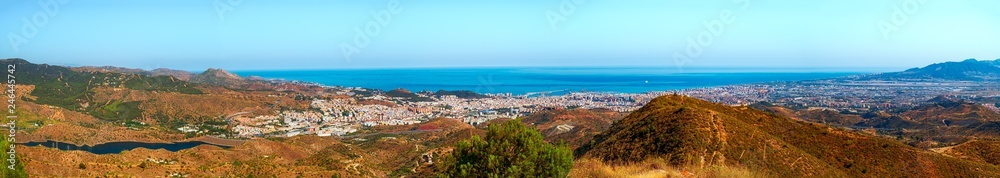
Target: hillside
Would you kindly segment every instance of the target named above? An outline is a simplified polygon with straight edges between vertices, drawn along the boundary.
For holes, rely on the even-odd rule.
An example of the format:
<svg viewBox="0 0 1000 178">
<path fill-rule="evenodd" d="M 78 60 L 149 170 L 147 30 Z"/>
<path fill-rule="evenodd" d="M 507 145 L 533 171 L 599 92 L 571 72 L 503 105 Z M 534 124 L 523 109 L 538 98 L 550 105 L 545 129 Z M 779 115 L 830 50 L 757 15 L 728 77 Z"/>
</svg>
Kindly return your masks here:
<svg viewBox="0 0 1000 178">
<path fill-rule="evenodd" d="M 986 163 L 963 160 L 911 147 L 888 139 L 777 116 L 746 107 L 730 107 L 688 97 L 675 95 L 658 97 L 645 106 L 612 125 L 610 129 L 596 136 L 593 141 L 579 148 L 576 155 L 586 159 L 597 159 L 614 165 L 631 164 L 660 160 L 671 166 L 688 167 L 703 167 L 711 165 L 735 166 L 773 176 L 784 177 L 816 176 L 823 177 L 942 177 L 989 177 L 1000 176 L 1000 167 Z"/>
<path fill-rule="evenodd" d="M 899 115 L 911 118 L 918 122 L 941 122 L 941 124 L 946 126 L 955 125 L 968 126 L 985 122 L 1000 121 L 1000 114 L 986 107 L 976 104 L 952 99 L 950 100 L 943 97 L 938 97 L 928 101 L 930 103 L 905 111 Z"/>
<path fill-rule="evenodd" d="M 566 142 L 573 150 L 587 143 L 596 135 L 609 128 L 614 121 L 624 117 L 622 113 L 613 111 L 596 109 L 592 110 L 584 109 L 555 109 L 553 110 L 536 112 L 522 118 L 522 122 L 533 125 L 538 129 L 548 142 L 553 143 Z"/>
<path fill-rule="evenodd" d="M 943 96 L 939 96 L 929 100 L 918 106 L 911 108 L 903 108 L 891 113 L 882 111 L 857 114 L 839 112 L 832 110 L 793 110 L 777 106 L 754 105 L 753 107 L 781 116 L 799 119 L 810 122 L 825 124 L 836 127 L 844 127 L 864 130 L 896 138 L 910 145 L 922 148 L 929 148 L 955 145 L 976 138 L 1000 138 L 1000 113 L 981 105 Z"/>
<path fill-rule="evenodd" d="M 35 89 L 30 94 L 38 97 L 33 102 L 61 107 L 73 110 L 83 110 L 92 111 L 103 106 L 99 103 L 92 103 L 93 92 L 94 88 L 105 87 L 122 88 L 134 90 L 147 91 L 174 92 L 188 94 L 199 94 L 203 92 L 188 83 L 169 76 L 160 76 L 152 77 L 135 74 L 105 72 L 75 71 L 65 67 L 42 64 L 34 64 L 22 59 L 10 59 L 0 60 L 0 65 L 16 65 L 17 84 L 34 85 Z"/>
<path fill-rule="evenodd" d="M 18 124 L 24 126 L 26 132 L 17 135 L 35 139 L 55 139 L 76 143 L 98 143 L 113 140 L 131 140 L 158 141 L 184 139 L 185 135 L 177 133 L 177 128 L 185 126 L 205 128 L 205 134 L 224 134 L 228 132 L 220 121 L 222 116 L 240 112 L 263 114 L 275 112 L 273 108 L 304 108 L 308 106 L 308 102 L 293 100 L 292 92 L 258 91 L 235 92 L 221 87 L 191 83 L 169 76 L 151 76 L 139 73 L 128 73 L 140 71 L 109 67 L 85 68 L 72 68 L 43 64 L 35 64 L 22 59 L 0 59 L 0 65 L 16 65 L 18 108 L 29 112 L 24 113 Z M 106 132 L 115 134 L 100 134 Z"/>
<path fill-rule="evenodd" d="M 984 162 L 995 165 L 1000 165 L 1000 141 L 980 140 L 974 140 L 951 147 L 948 147 L 936 150 L 948 155 L 960 158 Z"/>
</svg>

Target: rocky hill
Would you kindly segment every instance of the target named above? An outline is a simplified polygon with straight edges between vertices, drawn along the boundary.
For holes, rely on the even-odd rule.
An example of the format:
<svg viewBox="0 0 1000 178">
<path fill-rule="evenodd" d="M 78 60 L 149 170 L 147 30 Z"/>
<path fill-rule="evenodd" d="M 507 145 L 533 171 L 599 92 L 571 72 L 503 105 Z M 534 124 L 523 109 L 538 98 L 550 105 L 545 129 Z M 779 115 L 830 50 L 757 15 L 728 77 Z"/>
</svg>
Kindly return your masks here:
<svg viewBox="0 0 1000 178">
<path fill-rule="evenodd" d="M 701 167 L 712 165 L 739 166 L 768 175 L 784 177 L 984 177 L 1000 176 L 1000 167 L 984 162 L 963 160 L 916 148 L 889 139 L 797 120 L 766 113 L 746 107 L 729 107 L 689 97 L 673 95 L 656 98 L 645 106 L 612 125 L 610 129 L 598 135 L 589 143 L 577 149 L 577 155 L 590 159 L 595 159 L 614 164 L 632 164 L 659 160 L 671 166 L 682 167 Z"/>
</svg>

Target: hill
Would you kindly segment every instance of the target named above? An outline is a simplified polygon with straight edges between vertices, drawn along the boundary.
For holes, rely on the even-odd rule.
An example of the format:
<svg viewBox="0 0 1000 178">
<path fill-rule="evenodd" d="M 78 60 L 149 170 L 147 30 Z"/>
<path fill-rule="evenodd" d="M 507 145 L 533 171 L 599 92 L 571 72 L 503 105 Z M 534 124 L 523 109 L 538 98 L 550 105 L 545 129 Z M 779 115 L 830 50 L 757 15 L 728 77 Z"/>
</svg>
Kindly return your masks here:
<svg viewBox="0 0 1000 178">
<path fill-rule="evenodd" d="M 906 111 L 900 114 L 905 117 L 913 118 L 916 122 L 925 122 L 929 123 L 938 122 L 945 126 L 956 125 L 966 126 L 994 121 L 1000 121 L 1000 114 L 990 109 L 978 104 L 952 99 L 942 97 L 938 97 L 927 102 L 929 103 Z"/>
<path fill-rule="evenodd" d="M 440 97 L 448 95 L 453 95 L 457 97 L 457 98 L 470 99 L 489 98 L 489 96 L 488 96 L 471 91 L 467 90 L 445 91 L 447 90 L 439 90 L 431 94 L 437 97 Z"/>
<path fill-rule="evenodd" d="M 190 82 L 210 85 L 221 86 L 228 88 L 239 88 L 243 86 L 248 84 L 247 80 L 237 75 L 224 70 L 222 69 L 210 68 L 200 74 L 192 76 Z"/>
<path fill-rule="evenodd" d="M 408 90 L 401 88 L 396 88 L 398 89 L 394 89 L 387 92 L 386 93 L 387 96 L 415 102 L 426 101 L 432 101 L 434 100 L 430 98 L 425 96 L 421 96 Z"/>
<path fill-rule="evenodd" d="M 960 158 L 984 162 L 995 165 L 1000 165 L 1000 141 L 980 140 L 974 140 L 954 146 L 935 150 L 945 154 Z"/>
<path fill-rule="evenodd" d="M 753 107 L 767 112 L 786 117 L 799 119 L 810 122 L 825 124 L 836 127 L 842 127 L 865 130 L 882 135 L 894 137 L 910 145 L 922 148 L 929 148 L 955 145 L 976 138 L 1000 138 L 1000 113 L 990 109 L 985 106 L 944 96 L 940 96 L 929 100 L 918 106 L 910 108 L 901 108 L 893 112 L 877 111 L 866 113 L 844 113 L 833 110 L 793 110 L 777 106 L 752 105 Z"/>
<path fill-rule="evenodd" d="M 552 109 L 554 110 L 542 111 L 533 113 L 522 118 L 522 122 L 533 125 L 537 128 L 548 142 L 553 143 L 566 142 L 570 148 L 575 149 L 587 143 L 596 135 L 609 128 L 614 121 L 620 119 L 624 114 L 610 110 L 594 109 Z"/>
<path fill-rule="evenodd" d="M 72 67 L 71 69 L 75 71 L 86 72 L 110 72 L 115 73 L 136 74 L 150 76 L 172 76 L 178 79 L 185 81 L 189 81 L 192 75 L 190 72 L 179 70 L 169 69 L 163 68 L 159 68 L 148 71 L 141 69 L 120 67 L 110 66 L 84 66 L 82 67 Z"/>
<path fill-rule="evenodd" d="M 981 61 L 974 59 L 968 59 L 960 62 L 948 62 L 932 64 L 922 68 L 914 68 L 899 72 L 887 73 L 868 76 L 869 79 L 890 80 L 913 80 L 936 79 L 950 80 L 969 81 L 995 81 L 1000 80 L 1000 59 L 992 61 L 986 60 Z"/>
<path fill-rule="evenodd" d="M 188 83 L 169 76 L 158 76 L 152 77 L 135 74 L 108 72 L 75 71 L 65 67 L 42 64 L 34 64 L 22 59 L 10 59 L 0 60 L 0 65 L 16 65 L 17 84 L 34 85 L 34 89 L 30 94 L 37 97 L 33 102 L 66 108 L 72 110 L 82 110 L 93 111 L 105 105 L 92 102 L 93 89 L 101 87 L 124 88 L 134 90 L 149 91 L 174 92 L 188 94 L 199 94 L 203 92 Z"/>
<path fill-rule="evenodd" d="M 29 129 L 18 135 L 38 139 L 47 138 L 79 143 L 96 143 L 112 140 L 166 140 L 177 139 L 178 127 L 188 126 L 205 129 L 204 134 L 228 134 L 221 116 L 241 112 L 247 112 L 263 114 L 275 112 L 274 108 L 308 108 L 308 102 L 294 100 L 291 92 L 259 91 L 236 92 L 221 87 L 191 83 L 168 75 L 153 76 L 132 70 L 109 67 L 85 68 L 72 68 L 43 64 L 35 64 L 22 59 L 0 59 L 0 65 L 14 65 L 17 82 L 18 109 L 24 109 L 28 111 L 19 121 Z M 115 134 L 96 134 L 102 132 L 110 132 Z"/>
<path fill-rule="evenodd" d="M 577 149 L 575 154 L 585 159 L 597 159 L 614 165 L 633 164 L 659 160 L 670 166 L 691 167 L 703 167 L 713 165 L 744 167 L 767 175 L 785 177 L 815 176 L 821 177 L 984 177 L 1000 176 L 1000 167 L 984 163 L 958 159 L 904 145 L 889 139 L 777 116 L 746 107 L 729 107 L 689 97 L 673 95 L 657 97 L 645 106 L 612 125 L 610 129 L 598 135 L 589 143 Z"/>
</svg>

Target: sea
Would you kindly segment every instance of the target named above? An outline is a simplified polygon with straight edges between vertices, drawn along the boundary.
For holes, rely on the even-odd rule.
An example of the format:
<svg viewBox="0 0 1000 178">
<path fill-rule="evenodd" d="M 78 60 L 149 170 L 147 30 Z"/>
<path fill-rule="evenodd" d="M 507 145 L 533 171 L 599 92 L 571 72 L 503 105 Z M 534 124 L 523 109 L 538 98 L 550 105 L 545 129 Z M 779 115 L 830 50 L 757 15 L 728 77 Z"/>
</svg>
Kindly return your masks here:
<svg viewBox="0 0 1000 178">
<path fill-rule="evenodd" d="M 535 68 L 417 68 L 395 69 L 347 69 L 325 70 L 279 70 L 233 71 L 235 74 L 246 77 L 257 76 L 269 79 L 280 79 L 316 83 L 328 86 L 357 87 L 387 90 L 401 88 L 414 91 L 463 90 L 485 93 L 520 95 L 534 93 L 546 93 L 550 95 L 557 95 L 574 92 L 644 93 L 654 91 L 668 91 L 742 84 L 747 84 L 782 81 L 798 81 L 841 77 L 873 72 L 867 71 L 859 71 L 820 69 L 731 69 L 709 68 L 691 69 L 639 67 L 610 67 L 568 68 L 539 67 Z"/>
</svg>

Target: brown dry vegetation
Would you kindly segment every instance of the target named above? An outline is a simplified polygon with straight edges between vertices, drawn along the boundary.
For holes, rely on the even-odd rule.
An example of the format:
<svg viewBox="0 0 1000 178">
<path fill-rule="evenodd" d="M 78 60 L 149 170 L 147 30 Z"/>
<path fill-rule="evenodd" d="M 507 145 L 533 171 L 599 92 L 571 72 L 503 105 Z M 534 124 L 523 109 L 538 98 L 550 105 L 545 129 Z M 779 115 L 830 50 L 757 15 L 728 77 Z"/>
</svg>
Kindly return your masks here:
<svg viewBox="0 0 1000 178">
<path fill-rule="evenodd" d="M 595 109 L 597 110 L 577 109 L 555 109 L 553 110 L 536 112 L 522 118 L 522 122 L 535 126 L 542 134 L 547 142 L 554 143 L 565 142 L 571 149 L 575 149 L 590 141 L 596 135 L 610 127 L 613 122 L 624 116 L 623 113 L 607 110 Z M 567 130 L 561 130 L 557 127 L 561 125 L 573 127 Z"/>
<path fill-rule="evenodd" d="M 106 102 L 121 101 L 126 102 L 137 101 L 142 102 L 139 106 L 143 113 L 143 121 L 153 123 L 157 121 L 151 118 L 157 114 L 172 118 L 214 118 L 240 112 L 251 112 L 255 114 L 275 114 L 275 108 L 283 108 L 303 110 L 308 107 L 308 101 L 295 101 L 289 92 L 255 91 L 234 91 L 216 87 L 202 87 L 204 94 L 187 94 L 168 92 L 145 91 L 103 87 L 95 89 L 94 102 Z"/>
<path fill-rule="evenodd" d="M 935 150 L 951 156 L 976 161 L 987 163 L 995 165 L 1000 165 L 1000 141 L 986 140 L 973 140 L 958 145 Z"/>
<path fill-rule="evenodd" d="M 849 127 L 863 129 L 873 134 L 896 138 L 900 141 L 916 147 L 925 149 L 946 146 L 951 146 L 978 138 L 996 139 L 1000 138 L 1000 114 L 981 105 L 954 100 L 942 99 L 935 99 L 931 103 L 893 113 L 881 112 L 868 113 L 863 115 L 837 112 L 832 110 L 793 110 L 777 106 L 755 107 L 780 116 L 800 119 L 806 121 L 825 124 L 837 127 Z"/>
<path fill-rule="evenodd" d="M 569 177 L 608 178 L 630 177 L 639 178 L 659 178 L 682 177 L 686 178 L 719 177 L 734 177 L 747 178 L 772 177 L 768 175 L 752 171 L 745 168 L 721 165 L 714 165 L 703 167 L 696 167 L 692 166 L 679 168 L 671 166 L 664 160 L 660 159 L 656 159 L 622 165 L 611 165 L 595 159 L 587 158 L 575 160 L 572 172 L 571 170 Z"/>
<path fill-rule="evenodd" d="M 593 158 L 617 165 L 633 164 L 653 159 L 662 159 L 674 166 L 682 167 L 716 165 L 738 166 L 775 176 L 870 177 L 892 177 L 896 176 L 913 177 L 959 177 L 1000 176 L 1000 168 L 994 165 L 958 159 L 911 147 L 888 139 L 777 116 L 745 107 L 730 107 L 682 96 L 664 96 L 656 99 L 613 125 L 610 130 L 599 135 L 589 144 L 578 149 L 578 153 L 585 153 L 583 158 Z"/>
</svg>

